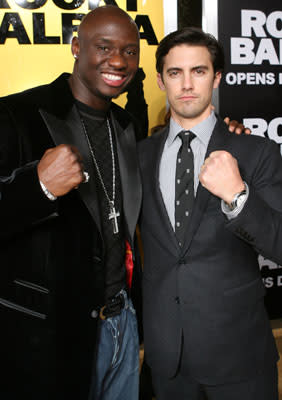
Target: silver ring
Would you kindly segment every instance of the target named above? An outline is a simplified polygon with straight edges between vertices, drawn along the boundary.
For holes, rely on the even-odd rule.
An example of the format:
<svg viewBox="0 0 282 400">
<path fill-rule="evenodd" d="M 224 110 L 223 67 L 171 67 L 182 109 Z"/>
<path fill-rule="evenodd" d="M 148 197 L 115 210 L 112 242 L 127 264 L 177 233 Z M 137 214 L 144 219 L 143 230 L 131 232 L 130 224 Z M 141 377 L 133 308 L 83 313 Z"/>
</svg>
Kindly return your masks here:
<svg viewBox="0 0 282 400">
<path fill-rule="evenodd" d="M 88 183 L 88 182 L 90 178 L 90 174 L 89 176 L 88 172 L 84 171 L 83 173 L 84 177 L 84 179 L 83 183 Z"/>
</svg>

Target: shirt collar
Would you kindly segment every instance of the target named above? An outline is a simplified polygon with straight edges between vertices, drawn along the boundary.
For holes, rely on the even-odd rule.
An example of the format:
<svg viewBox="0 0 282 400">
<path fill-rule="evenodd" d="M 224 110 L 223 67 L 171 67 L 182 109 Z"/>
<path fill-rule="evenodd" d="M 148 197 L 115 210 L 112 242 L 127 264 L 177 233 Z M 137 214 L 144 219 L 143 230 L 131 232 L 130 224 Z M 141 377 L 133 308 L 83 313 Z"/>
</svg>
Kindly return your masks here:
<svg viewBox="0 0 282 400">
<path fill-rule="evenodd" d="M 191 130 L 202 143 L 207 147 L 211 136 L 215 125 L 217 121 L 217 119 L 214 112 L 212 111 L 210 115 L 204 120 L 202 121 L 198 124 L 194 126 Z M 169 132 L 167 140 L 167 144 L 169 147 L 173 143 L 179 132 L 184 129 L 178 124 L 178 123 L 174 121 L 172 117 L 170 119 Z"/>
</svg>

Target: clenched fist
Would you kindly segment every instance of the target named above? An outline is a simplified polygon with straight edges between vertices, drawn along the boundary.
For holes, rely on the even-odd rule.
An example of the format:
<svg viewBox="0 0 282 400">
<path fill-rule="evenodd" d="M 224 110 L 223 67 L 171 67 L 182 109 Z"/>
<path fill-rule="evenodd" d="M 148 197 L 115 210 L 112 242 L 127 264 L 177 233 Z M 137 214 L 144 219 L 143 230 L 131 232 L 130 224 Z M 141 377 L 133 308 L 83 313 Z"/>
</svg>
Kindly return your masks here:
<svg viewBox="0 0 282 400">
<path fill-rule="evenodd" d="M 66 194 L 71 190 L 79 185 L 84 180 L 82 159 L 78 151 L 74 146 L 63 144 L 47 150 L 38 164 L 37 168 L 39 179 L 54 196 L 62 196 Z"/>
<path fill-rule="evenodd" d="M 240 174 L 237 161 L 229 152 L 223 151 L 216 151 L 211 153 L 204 163 L 199 174 L 199 179 L 202 185 L 213 194 L 217 196 L 229 204 L 231 203 L 235 194 L 244 190 L 245 186 Z"/>
</svg>

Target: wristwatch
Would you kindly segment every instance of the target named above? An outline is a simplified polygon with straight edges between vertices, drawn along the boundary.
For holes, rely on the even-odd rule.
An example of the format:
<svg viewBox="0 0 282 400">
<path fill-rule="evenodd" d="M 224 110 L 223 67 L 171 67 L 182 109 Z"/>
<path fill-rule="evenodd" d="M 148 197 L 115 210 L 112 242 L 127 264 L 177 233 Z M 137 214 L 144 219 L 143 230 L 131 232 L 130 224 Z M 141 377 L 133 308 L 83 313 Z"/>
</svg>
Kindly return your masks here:
<svg viewBox="0 0 282 400">
<path fill-rule="evenodd" d="M 240 192 L 235 194 L 230 204 L 225 202 L 224 203 L 230 212 L 231 211 L 235 210 L 235 209 L 240 207 L 242 203 L 246 200 L 247 194 L 247 190 L 245 182 L 244 181 L 245 189 Z"/>
<path fill-rule="evenodd" d="M 228 206 L 231 212 L 232 211 L 236 208 L 240 207 L 240 206 L 245 200 L 247 195 L 246 186 L 245 189 L 240 192 L 235 194 L 229 206 L 229 203 Z"/>
</svg>

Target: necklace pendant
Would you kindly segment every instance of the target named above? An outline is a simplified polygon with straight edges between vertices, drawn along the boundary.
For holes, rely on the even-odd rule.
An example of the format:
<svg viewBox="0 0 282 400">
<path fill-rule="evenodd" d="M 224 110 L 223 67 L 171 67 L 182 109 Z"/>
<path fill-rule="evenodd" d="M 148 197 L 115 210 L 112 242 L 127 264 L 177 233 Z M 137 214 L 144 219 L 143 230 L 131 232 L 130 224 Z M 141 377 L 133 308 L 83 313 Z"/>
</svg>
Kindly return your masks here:
<svg viewBox="0 0 282 400">
<path fill-rule="evenodd" d="M 112 221 L 113 231 L 114 234 L 117 234 L 119 232 L 118 223 L 117 217 L 121 216 L 119 212 L 115 210 L 114 203 L 112 202 L 110 202 L 110 207 L 109 220 Z"/>
</svg>

